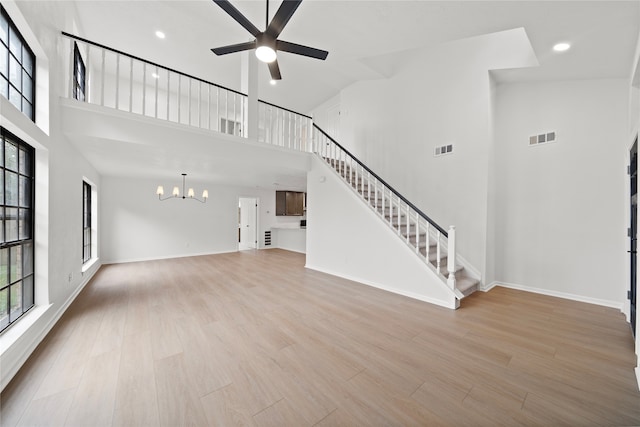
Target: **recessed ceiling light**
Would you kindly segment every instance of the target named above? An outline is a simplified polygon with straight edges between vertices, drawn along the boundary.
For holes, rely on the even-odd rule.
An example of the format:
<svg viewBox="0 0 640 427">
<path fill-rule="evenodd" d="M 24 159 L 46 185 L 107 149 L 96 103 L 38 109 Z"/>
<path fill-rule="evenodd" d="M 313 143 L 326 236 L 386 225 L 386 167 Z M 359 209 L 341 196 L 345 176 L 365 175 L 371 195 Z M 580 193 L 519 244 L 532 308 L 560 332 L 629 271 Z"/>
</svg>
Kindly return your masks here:
<svg viewBox="0 0 640 427">
<path fill-rule="evenodd" d="M 156 31 L 155 34 L 158 38 L 162 39 L 166 39 L 164 38 L 166 37 L 164 32 L 160 31 Z"/>
<path fill-rule="evenodd" d="M 572 46 L 568 43 L 564 42 L 560 43 L 559 43 L 553 46 L 553 50 L 559 52 L 567 51 Z"/>
<path fill-rule="evenodd" d="M 156 79 L 160 78 L 158 77 L 160 76 L 156 73 L 152 73 L 152 77 Z"/>
<path fill-rule="evenodd" d="M 270 84 L 272 85 L 276 85 L 277 81 L 273 79 L 271 81 L 270 79 Z"/>
</svg>

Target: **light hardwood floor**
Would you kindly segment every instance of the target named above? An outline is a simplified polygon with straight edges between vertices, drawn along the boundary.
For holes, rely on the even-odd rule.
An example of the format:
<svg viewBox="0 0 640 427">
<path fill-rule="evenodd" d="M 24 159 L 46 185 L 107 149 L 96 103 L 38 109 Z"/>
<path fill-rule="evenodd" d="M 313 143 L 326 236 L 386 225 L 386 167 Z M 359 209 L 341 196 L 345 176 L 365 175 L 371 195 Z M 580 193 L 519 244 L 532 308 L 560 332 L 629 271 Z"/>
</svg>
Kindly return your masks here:
<svg viewBox="0 0 640 427">
<path fill-rule="evenodd" d="M 618 310 L 501 288 L 469 297 L 456 312 L 305 269 L 303 255 L 274 249 L 270 250 L 106 266 L 102 268 L 0 396 L 0 425 L 95 426 L 107 425 L 122 426 L 246 425 L 250 426 L 507 425 L 573 426 L 640 425 L 640 397 L 633 372 L 635 358 L 630 330 Z"/>
</svg>

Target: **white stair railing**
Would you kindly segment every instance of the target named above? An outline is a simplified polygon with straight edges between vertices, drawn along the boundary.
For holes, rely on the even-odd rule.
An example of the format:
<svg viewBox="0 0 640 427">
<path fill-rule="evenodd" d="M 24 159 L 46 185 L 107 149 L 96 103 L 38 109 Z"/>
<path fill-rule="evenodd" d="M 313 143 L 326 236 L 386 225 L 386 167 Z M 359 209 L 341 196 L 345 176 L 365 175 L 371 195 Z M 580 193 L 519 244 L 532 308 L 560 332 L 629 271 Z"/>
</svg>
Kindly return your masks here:
<svg viewBox="0 0 640 427">
<path fill-rule="evenodd" d="M 455 227 L 451 226 L 447 232 L 354 156 L 314 124 L 314 152 L 338 173 L 346 183 L 350 184 L 354 190 L 415 252 L 425 263 L 435 271 L 455 294 L 459 298 L 464 297 L 456 288 L 456 280 Z M 443 254 L 446 254 L 446 265 L 441 265 Z"/>
<path fill-rule="evenodd" d="M 76 48 L 85 66 L 84 86 L 84 98 L 79 100 L 91 104 L 222 133 L 247 138 L 248 118 L 248 96 L 242 93 L 97 43 L 63 32 L 62 36 L 69 59 L 68 87 L 66 92 L 70 98 L 78 99 L 75 92 L 74 56 Z M 263 101 L 258 101 L 258 130 L 257 141 L 299 151 L 310 152 L 312 147 L 312 117 Z"/>
</svg>

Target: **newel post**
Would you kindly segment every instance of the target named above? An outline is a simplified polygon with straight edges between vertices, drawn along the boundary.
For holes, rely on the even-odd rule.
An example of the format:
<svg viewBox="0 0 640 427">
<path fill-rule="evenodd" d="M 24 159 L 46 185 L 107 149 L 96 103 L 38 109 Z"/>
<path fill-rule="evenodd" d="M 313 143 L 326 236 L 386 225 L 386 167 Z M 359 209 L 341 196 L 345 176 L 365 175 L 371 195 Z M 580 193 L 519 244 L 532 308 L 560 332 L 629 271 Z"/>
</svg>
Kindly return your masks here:
<svg viewBox="0 0 640 427">
<path fill-rule="evenodd" d="M 456 260 L 456 235 L 455 226 L 450 226 L 448 232 L 447 264 L 448 276 L 447 282 L 449 287 L 454 290 L 456 286 L 455 270 Z"/>
</svg>

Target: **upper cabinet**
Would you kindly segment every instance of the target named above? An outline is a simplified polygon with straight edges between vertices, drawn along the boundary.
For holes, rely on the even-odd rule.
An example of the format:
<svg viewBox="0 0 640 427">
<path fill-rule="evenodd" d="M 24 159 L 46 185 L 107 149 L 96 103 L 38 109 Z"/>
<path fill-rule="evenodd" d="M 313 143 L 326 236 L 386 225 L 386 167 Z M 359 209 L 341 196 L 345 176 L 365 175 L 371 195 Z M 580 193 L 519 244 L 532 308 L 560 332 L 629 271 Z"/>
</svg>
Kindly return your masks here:
<svg viewBox="0 0 640 427">
<path fill-rule="evenodd" d="M 305 193 L 301 192 L 285 191 L 276 191 L 276 216 L 304 216 Z"/>
</svg>

